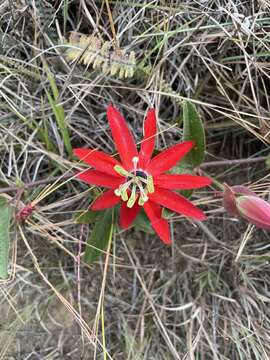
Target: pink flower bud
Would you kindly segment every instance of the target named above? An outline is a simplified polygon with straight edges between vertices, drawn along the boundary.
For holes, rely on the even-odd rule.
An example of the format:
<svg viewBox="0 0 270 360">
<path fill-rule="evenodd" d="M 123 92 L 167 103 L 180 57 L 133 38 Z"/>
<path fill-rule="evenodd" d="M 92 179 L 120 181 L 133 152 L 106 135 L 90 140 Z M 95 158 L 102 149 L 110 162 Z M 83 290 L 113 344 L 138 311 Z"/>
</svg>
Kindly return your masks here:
<svg viewBox="0 0 270 360">
<path fill-rule="evenodd" d="M 230 186 L 225 183 L 224 184 L 223 201 L 223 205 L 226 210 L 229 214 L 231 216 L 235 217 L 240 216 L 240 214 L 236 204 L 236 200 L 237 196 L 242 195 L 247 195 L 256 196 L 256 194 L 246 187 L 241 185 Z"/>
<path fill-rule="evenodd" d="M 248 196 L 241 196 L 236 199 L 236 206 L 239 213 L 243 218 L 260 228 L 266 229 L 270 229 L 270 204 L 264 200 L 256 196 L 252 196 L 246 195 Z"/>
</svg>

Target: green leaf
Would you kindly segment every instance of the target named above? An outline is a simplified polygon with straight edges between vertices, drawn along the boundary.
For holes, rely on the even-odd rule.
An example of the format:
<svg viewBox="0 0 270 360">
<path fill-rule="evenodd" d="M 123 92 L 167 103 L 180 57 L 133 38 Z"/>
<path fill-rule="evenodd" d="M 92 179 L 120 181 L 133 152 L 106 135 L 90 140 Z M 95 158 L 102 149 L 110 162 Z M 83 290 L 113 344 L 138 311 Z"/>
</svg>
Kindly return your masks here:
<svg viewBox="0 0 270 360">
<path fill-rule="evenodd" d="M 11 208 L 8 203 L 7 199 L 3 196 L 0 196 L 0 278 L 3 279 L 7 279 L 8 277 L 8 262 L 9 258 L 10 238 L 10 233 L 9 235 L 11 216 Z"/>
<path fill-rule="evenodd" d="M 185 101 L 183 104 L 183 140 L 187 141 L 191 140 L 195 142 L 195 146 L 185 157 L 182 162 L 189 164 L 193 168 L 197 167 L 203 162 L 205 154 L 205 134 L 203 124 L 199 115 L 195 107 L 191 102 Z"/>
<path fill-rule="evenodd" d="M 142 209 L 136 218 L 133 224 L 134 224 L 135 228 L 138 228 L 136 229 L 146 232 L 144 233 L 154 234 L 154 231 L 149 220 L 147 216 L 143 210 Z"/>
<path fill-rule="evenodd" d="M 85 254 L 84 257 L 84 261 L 89 264 L 93 263 L 103 252 L 103 251 L 107 246 L 112 236 L 113 224 L 113 209 L 108 209 L 101 213 L 101 218 L 97 221 L 91 234 L 87 241 Z"/>
<path fill-rule="evenodd" d="M 75 218 L 75 222 L 78 224 L 87 224 L 91 223 L 99 218 L 100 214 L 100 211 L 84 210 L 82 211 L 80 211 L 79 214 L 77 214 Z"/>
<path fill-rule="evenodd" d="M 63 139 L 64 144 L 67 151 L 70 156 L 72 153 L 72 146 L 70 140 L 68 129 L 66 125 L 64 109 L 62 105 L 58 104 L 57 100 L 54 100 L 53 98 L 47 90 L 46 93 L 47 97 L 52 109 Z"/>
</svg>

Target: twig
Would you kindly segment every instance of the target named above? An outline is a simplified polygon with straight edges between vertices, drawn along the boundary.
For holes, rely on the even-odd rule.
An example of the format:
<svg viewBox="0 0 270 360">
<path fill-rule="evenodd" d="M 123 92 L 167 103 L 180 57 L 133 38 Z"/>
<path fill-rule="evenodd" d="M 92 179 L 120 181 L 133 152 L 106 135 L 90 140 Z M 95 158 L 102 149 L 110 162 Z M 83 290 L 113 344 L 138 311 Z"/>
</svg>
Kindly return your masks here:
<svg viewBox="0 0 270 360">
<path fill-rule="evenodd" d="M 237 165 L 249 163 L 253 163 L 267 160 L 268 157 L 266 156 L 263 156 L 259 157 L 243 159 L 225 160 L 216 161 L 206 162 L 200 165 L 200 168 L 204 169 L 205 168 L 214 166 L 233 165 Z"/>
<path fill-rule="evenodd" d="M 23 186 L 15 186 L 3 188 L 0 188 L 0 193 L 5 193 L 10 192 L 21 191 L 41 185 L 45 185 L 57 181 L 61 178 L 61 180 L 66 180 L 74 176 L 74 174 L 69 174 L 67 175 L 63 175 L 59 176 L 51 177 L 47 179 L 39 180 L 31 182 L 24 184 L 21 185 Z"/>
</svg>

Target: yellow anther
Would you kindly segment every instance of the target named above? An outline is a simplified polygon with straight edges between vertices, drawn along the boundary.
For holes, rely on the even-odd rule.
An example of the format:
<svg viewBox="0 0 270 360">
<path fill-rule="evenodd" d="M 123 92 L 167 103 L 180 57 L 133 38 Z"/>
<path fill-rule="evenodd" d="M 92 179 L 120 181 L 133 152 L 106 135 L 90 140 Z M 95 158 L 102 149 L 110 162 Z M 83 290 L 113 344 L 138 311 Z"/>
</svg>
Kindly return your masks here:
<svg viewBox="0 0 270 360">
<path fill-rule="evenodd" d="M 154 186 L 153 177 L 150 175 L 148 175 L 147 178 L 147 189 L 149 193 L 154 193 Z"/>
<path fill-rule="evenodd" d="M 143 206 L 145 202 L 144 200 L 143 202 L 142 196 L 140 196 L 138 201 L 138 205 L 141 206 Z"/>
<path fill-rule="evenodd" d="M 127 203 L 127 207 L 132 208 L 135 203 L 138 196 L 136 193 L 136 185 L 134 184 L 132 188 L 131 194 L 129 199 Z"/>
<path fill-rule="evenodd" d="M 118 174 L 126 177 L 130 176 L 130 173 L 122 167 L 120 165 L 116 165 L 115 164 L 114 169 Z"/>
<path fill-rule="evenodd" d="M 127 201 L 128 199 L 128 195 L 126 190 L 124 189 L 122 190 L 121 191 L 121 197 L 123 201 Z"/>
</svg>

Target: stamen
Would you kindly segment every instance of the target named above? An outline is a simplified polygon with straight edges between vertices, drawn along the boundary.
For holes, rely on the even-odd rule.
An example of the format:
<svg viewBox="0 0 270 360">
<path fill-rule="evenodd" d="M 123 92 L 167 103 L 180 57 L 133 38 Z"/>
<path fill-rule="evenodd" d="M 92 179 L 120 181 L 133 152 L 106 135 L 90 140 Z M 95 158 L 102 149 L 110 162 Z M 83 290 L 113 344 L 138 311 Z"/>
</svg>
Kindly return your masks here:
<svg viewBox="0 0 270 360">
<path fill-rule="evenodd" d="M 121 197 L 123 201 L 127 201 L 128 199 L 128 197 L 127 190 L 133 181 L 134 180 L 131 180 L 125 183 L 120 185 L 119 188 L 115 189 L 116 190 L 114 192 L 116 196 L 121 196 Z"/>
<path fill-rule="evenodd" d="M 133 179 L 130 180 L 125 183 L 121 185 L 120 185 L 119 189 L 121 190 L 119 191 L 126 191 L 130 186 L 133 182 Z"/>
<path fill-rule="evenodd" d="M 131 159 L 135 167 L 132 170 L 128 171 L 119 165 L 114 165 L 114 170 L 120 175 L 126 177 L 126 182 L 120 185 L 114 192 L 116 196 L 120 196 L 123 201 L 127 201 L 127 207 L 132 208 L 138 199 L 138 205 L 143 206 L 148 200 L 148 193 L 154 193 L 154 187 L 153 176 L 149 175 L 143 170 L 138 170 L 138 166 L 139 158 L 136 156 Z"/>
<path fill-rule="evenodd" d="M 114 168 L 114 169 L 118 174 L 123 176 L 128 177 L 132 176 L 129 172 L 119 165 L 115 165 Z"/>
<path fill-rule="evenodd" d="M 147 186 L 147 182 L 148 183 L 146 179 L 142 178 L 141 176 L 137 176 L 137 177 L 139 180 L 140 181 L 146 184 Z"/>
<path fill-rule="evenodd" d="M 138 201 L 138 204 L 141 206 L 143 206 L 145 202 L 149 201 L 148 200 L 148 197 L 143 195 L 142 193 Z"/>
<path fill-rule="evenodd" d="M 143 188 L 140 182 L 138 182 L 137 185 L 140 191 L 140 196 L 144 202 L 148 201 L 148 197 L 147 194 Z"/>
<path fill-rule="evenodd" d="M 121 192 L 121 197 L 123 201 L 127 201 L 128 200 L 128 196 L 127 191 L 123 189 Z"/>
<path fill-rule="evenodd" d="M 150 175 L 148 175 L 147 178 L 147 188 L 149 193 L 154 193 L 154 186 L 153 177 Z"/>
<path fill-rule="evenodd" d="M 136 193 L 136 186 L 137 185 L 133 184 L 132 189 L 132 191 L 129 199 L 127 203 L 127 207 L 132 208 L 135 203 L 138 196 Z"/>
</svg>

